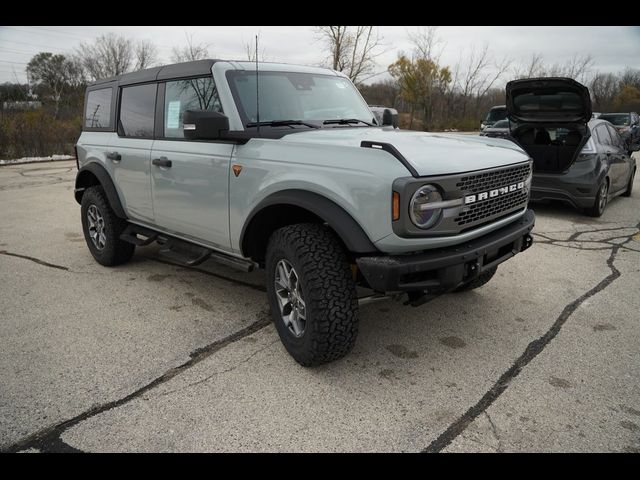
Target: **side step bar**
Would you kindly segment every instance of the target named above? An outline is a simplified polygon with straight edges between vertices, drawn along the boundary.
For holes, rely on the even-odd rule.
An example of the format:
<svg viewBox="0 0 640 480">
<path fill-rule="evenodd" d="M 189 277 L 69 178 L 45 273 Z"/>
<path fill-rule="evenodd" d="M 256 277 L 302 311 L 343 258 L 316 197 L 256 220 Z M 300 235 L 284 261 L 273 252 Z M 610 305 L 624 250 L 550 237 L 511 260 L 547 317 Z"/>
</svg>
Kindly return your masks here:
<svg viewBox="0 0 640 480">
<path fill-rule="evenodd" d="M 151 230 L 137 225 L 129 224 L 120 236 L 120 240 L 126 241 L 133 244 L 137 246 L 144 246 L 148 245 L 157 239 L 158 235 L 157 232 Z M 139 235 L 145 238 L 139 238 L 138 234 Z"/>
<path fill-rule="evenodd" d="M 255 263 L 248 260 L 241 259 L 198 245 L 160 233 L 150 229 L 133 224 L 129 224 L 120 236 L 121 240 L 131 243 L 137 246 L 146 246 L 156 241 L 165 248 L 159 250 L 159 254 L 167 259 L 176 263 L 190 267 L 198 265 L 209 259 L 244 272 L 251 272 L 255 267 Z"/>
</svg>

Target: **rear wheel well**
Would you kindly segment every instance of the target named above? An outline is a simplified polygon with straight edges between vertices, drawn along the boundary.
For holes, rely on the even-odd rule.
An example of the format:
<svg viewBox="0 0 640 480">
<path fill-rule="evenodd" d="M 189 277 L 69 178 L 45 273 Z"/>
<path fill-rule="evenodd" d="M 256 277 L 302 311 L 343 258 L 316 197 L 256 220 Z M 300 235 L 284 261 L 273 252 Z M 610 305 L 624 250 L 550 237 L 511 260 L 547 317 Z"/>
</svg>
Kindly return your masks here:
<svg viewBox="0 0 640 480">
<path fill-rule="evenodd" d="M 244 234 L 241 247 L 244 256 L 251 258 L 262 266 L 264 266 L 267 245 L 270 238 L 273 233 L 280 228 L 290 225 L 302 223 L 327 224 L 324 220 L 315 214 L 302 207 L 288 204 L 274 204 L 266 207 L 256 214 L 251 220 Z M 346 247 L 337 234 L 336 235 L 343 247 Z"/>
<path fill-rule="evenodd" d="M 84 170 L 79 173 L 76 180 L 75 189 L 75 197 L 76 201 L 80 204 L 85 190 L 90 187 L 101 184 L 97 176 L 90 171 Z"/>
</svg>

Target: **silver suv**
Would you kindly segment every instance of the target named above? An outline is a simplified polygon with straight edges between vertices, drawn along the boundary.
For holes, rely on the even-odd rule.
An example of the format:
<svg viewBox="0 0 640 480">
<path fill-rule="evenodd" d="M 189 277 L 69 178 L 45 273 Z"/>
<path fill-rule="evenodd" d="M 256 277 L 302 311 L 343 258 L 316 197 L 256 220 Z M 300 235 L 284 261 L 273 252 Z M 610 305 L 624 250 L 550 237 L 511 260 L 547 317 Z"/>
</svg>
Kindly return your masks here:
<svg viewBox="0 0 640 480">
<path fill-rule="evenodd" d="M 379 124 L 354 85 L 341 73 L 321 68 L 267 63 L 204 60 L 149 69 L 96 82 L 87 87 L 83 131 L 77 143 L 78 170 L 75 191 L 88 248 L 98 262 L 109 267 L 130 260 L 136 247 L 156 241 L 163 245 L 162 254 L 185 265 L 194 265 L 210 258 L 246 271 L 265 267 L 268 296 L 276 327 L 286 349 L 301 365 L 313 366 L 340 358 L 350 351 L 357 337 L 359 302 L 406 292 L 408 304 L 419 305 L 439 294 L 480 287 L 494 276 L 498 264 L 531 246 L 534 213 L 527 209 L 532 167 L 530 157 L 518 146 L 507 140 L 405 131 Z"/>
</svg>

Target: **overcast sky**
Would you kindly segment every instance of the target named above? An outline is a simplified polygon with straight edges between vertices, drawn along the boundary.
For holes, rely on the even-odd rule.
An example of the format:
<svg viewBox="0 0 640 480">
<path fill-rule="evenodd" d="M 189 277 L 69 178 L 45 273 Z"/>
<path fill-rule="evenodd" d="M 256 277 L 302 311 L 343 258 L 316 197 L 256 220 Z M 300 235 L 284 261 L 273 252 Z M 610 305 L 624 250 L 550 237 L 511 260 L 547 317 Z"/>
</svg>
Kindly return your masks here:
<svg viewBox="0 0 640 480">
<path fill-rule="evenodd" d="M 137 39 L 150 40 L 158 46 L 160 63 L 169 63 L 172 47 L 185 45 L 185 33 L 193 34 L 194 43 L 208 43 L 211 58 L 246 59 L 245 46 L 254 39 L 254 34 L 260 34 L 260 51 L 264 50 L 267 60 L 306 64 L 320 64 L 326 57 L 326 52 L 311 26 L 216 26 L 203 27 L 185 26 L 123 26 L 119 27 L 43 26 L 0 26 L 0 83 L 7 81 L 25 80 L 24 69 L 30 58 L 38 52 L 71 53 L 80 42 L 91 42 L 102 33 L 113 32 Z M 500 26 L 496 27 L 442 26 L 437 29 L 443 48 L 441 63 L 452 66 L 472 47 L 480 48 L 487 43 L 494 57 L 499 58 L 507 57 L 523 63 L 535 53 L 542 55 L 546 63 L 553 64 L 568 61 L 572 56 L 590 54 L 594 59 L 594 69 L 617 72 L 628 66 L 640 68 L 640 27 L 571 27 Z M 421 27 L 383 26 L 378 28 L 384 39 L 384 53 L 378 57 L 379 71 L 383 72 L 395 59 L 399 51 L 409 52 L 412 48 L 406 34 Z M 385 73 L 375 79 L 384 78 Z"/>
</svg>

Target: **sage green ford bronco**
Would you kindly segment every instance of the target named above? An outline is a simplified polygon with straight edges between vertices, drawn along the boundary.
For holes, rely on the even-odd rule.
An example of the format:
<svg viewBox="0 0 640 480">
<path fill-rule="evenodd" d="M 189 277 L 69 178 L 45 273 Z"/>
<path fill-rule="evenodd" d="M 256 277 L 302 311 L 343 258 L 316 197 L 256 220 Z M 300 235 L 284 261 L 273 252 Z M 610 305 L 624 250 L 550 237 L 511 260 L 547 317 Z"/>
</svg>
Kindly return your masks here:
<svg viewBox="0 0 640 480">
<path fill-rule="evenodd" d="M 160 253 L 181 264 L 195 265 L 209 258 L 250 272 L 255 267 L 266 269 L 267 291 L 275 326 L 286 349 L 301 365 L 312 366 L 338 359 L 349 352 L 357 339 L 359 303 L 389 296 L 406 296 L 406 304 L 419 305 L 439 294 L 480 287 L 494 276 L 498 264 L 531 246 L 534 213 L 527 209 L 532 170 L 531 159 L 519 146 L 507 140 L 400 130 L 377 119 L 352 83 L 342 74 L 329 69 L 269 63 L 203 60 L 159 67 L 94 82 L 86 90 L 83 131 L 76 145 L 78 168 L 75 190 L 88 249 L 101 265 L 112 266 L 128 262 L 137 247 L 156 241 L 164 246 Z"/>
</svg>

